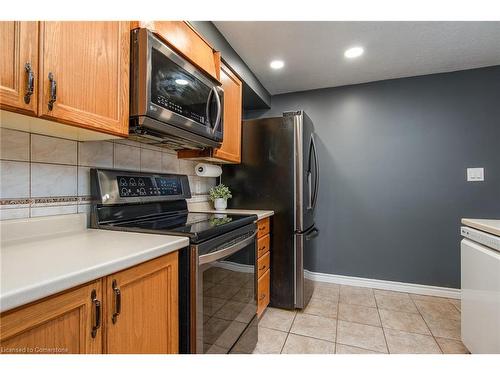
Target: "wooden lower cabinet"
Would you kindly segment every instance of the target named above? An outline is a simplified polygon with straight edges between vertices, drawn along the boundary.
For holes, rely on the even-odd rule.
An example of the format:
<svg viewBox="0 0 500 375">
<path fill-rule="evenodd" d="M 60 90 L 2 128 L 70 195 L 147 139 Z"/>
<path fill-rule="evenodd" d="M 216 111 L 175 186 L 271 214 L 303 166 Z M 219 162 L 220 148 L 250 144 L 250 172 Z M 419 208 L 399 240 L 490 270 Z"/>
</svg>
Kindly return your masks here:
<svg viewBox="0 0 500 375">
<path fill-rule="evenodd" d="M 62 293 L 2 314 L 0 318 L 0 352 L 7 354 L 23 353 L 30 354 L 73 354 L 86 353 L 93 354 L 102 352 L 102 327 L 93 330 L 97 323 L 97 301 L 102 302 L 102 293 L 101 280 L 94 282 Z M 93 338 L 92 331 L 96 332 Z M 92 295 L 95 290 L 95 297 Z"/>
<path fill-rule="evenodd" d="M 265 218 L 257 222 L 258 231 L 257 238 L 257 315 L 259 318 L 270 303 L 270 260 L 271 254 L 270 243 L 270 218 Z"/>
<path fill-rule="evenodd" d="M 173 252 L 87 284 L 0 314 L 0 353 L 51 353 L 84 353 L 88 354 L 107 353 L 178 353 L 179 332 L 178 299 L 178 252 Z"/>
<path fill-rule="evenodd" d="M 270 301 L 270 268 L 258 280 L 257 310 L 257 314 L 259 318 L 267 307 Z"/>
<path fill-rule="evenodd" d="M 178 253 L 175 252 L 106 277 L 106 323 L 105 352 L 117 354 L 148 353 L 178 353 L 179 332 L 178 321 Z"/>
</svg>

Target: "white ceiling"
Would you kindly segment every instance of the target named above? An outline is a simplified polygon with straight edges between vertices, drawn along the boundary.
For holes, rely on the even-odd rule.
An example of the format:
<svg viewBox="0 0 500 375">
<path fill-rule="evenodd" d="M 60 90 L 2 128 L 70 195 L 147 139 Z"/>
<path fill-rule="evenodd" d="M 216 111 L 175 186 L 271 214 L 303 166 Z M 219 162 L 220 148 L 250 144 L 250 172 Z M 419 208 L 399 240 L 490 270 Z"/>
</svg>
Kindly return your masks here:
<svg viewBox="0 0 500 375">
<path fill-rule="evenodd" d="M 281 93 L 352 84 L 395 78 L 460 70 L 495 65 L 500 65 L 500 22 L 273 22 L 224 21 L 214 23 L 271 94 Z M 350 60 L 343 57 L 344 50 L 353 45 L 363 46 L 366 52 L 358 59 Z M 270 69 L 269 64 L 272 59 L 281 59 L 285 61 L 285 67 L 278 71 Z"/>
</svg>

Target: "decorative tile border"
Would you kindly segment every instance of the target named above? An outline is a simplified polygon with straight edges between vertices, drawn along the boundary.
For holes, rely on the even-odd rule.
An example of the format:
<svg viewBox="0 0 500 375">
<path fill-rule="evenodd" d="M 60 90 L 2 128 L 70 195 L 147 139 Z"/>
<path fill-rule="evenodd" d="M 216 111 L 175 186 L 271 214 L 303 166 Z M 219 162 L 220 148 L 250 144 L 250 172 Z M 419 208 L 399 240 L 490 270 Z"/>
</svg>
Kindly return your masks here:
<svg viewBox="0 0 500 375">
<path fill-rule="evenodd" d="M 0 208 L 18 208 L 22 206 L 31 206 L 38 205 L 42 206 L 47 205 L 57 205 L 80 204 L 91 203 L 92 199 L 90 196 L 66 196 L 64 197 L 49 197 L 29 198 L 7 199 L 0 200 Z"/>
<path fill-rule="evenodd" d="M 22 198 L 4 199 L 0 200 L 0 208 L 18 208 L 22 206 L 29 205 L 51 205 L 84 204 L 88 204 L 92 203 L 92 196 L 64 196 L 62 197 L 49 197 L 27 198 Z M 186 200 L 190 203 L 200 202 L 204 202 L 209 201 L 209 196 L 205 194 L 198 195 L 192 195 L 192 198 Z M 13 207 L 6 207 L 11 206 Z"/>
</svg>

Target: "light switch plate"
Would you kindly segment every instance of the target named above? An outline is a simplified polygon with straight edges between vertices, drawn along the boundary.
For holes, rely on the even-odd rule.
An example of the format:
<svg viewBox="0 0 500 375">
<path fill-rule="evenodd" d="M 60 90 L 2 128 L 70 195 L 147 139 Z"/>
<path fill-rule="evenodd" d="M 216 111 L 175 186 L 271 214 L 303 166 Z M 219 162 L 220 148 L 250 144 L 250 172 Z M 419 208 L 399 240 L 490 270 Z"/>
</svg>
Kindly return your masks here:
<svg viewBox="0 0 500 375">
<path fill-rule="evenodd" d="M 467 181 L 473 181 L 471 182 L 480 181 L 484 181 L 484 168 L 467 168 Z"/>
</svg>

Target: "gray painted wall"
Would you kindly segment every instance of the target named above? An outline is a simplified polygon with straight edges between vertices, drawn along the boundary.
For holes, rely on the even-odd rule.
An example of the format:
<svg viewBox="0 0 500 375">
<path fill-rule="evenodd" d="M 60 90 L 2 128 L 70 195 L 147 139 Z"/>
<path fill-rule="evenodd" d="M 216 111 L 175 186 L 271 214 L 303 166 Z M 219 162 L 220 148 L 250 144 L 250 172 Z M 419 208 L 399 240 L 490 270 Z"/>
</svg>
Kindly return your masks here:
<svg viewBox="0 0 500 375">
<path fill-rule="evenodd" d="M 226 63 L 236 72 L 243 81 L 243 104 L 245 109 L 266 109 L 270 107 L 271 99 L 271 94 L 265 88 L 254 74 L 212 22 L 208 21 L 189 21 L 196 29 L 200 33 L 210 42 L 215 49 L 221 52 L 221 56 Z"/>
<path fill-rule="evenodd" d="M 272 96 L 272 110 L 245 113 L 246 118 L 267 117 L 289 110 L 304 109 L 314 122 L 317 134 L 321 168 L 321 181 L 316 221 L 321 233 L 315 250 L 313 271 L 404 282 L 460 288 L 460 272 L 459 227 L 461 217 L 500 218 L 500 66 L 487 68 L 377 82 L 373 83 Z M 465 176 L 467 167 L 485 167 L 485 182 L 468 183 Z"/>
</svg>

